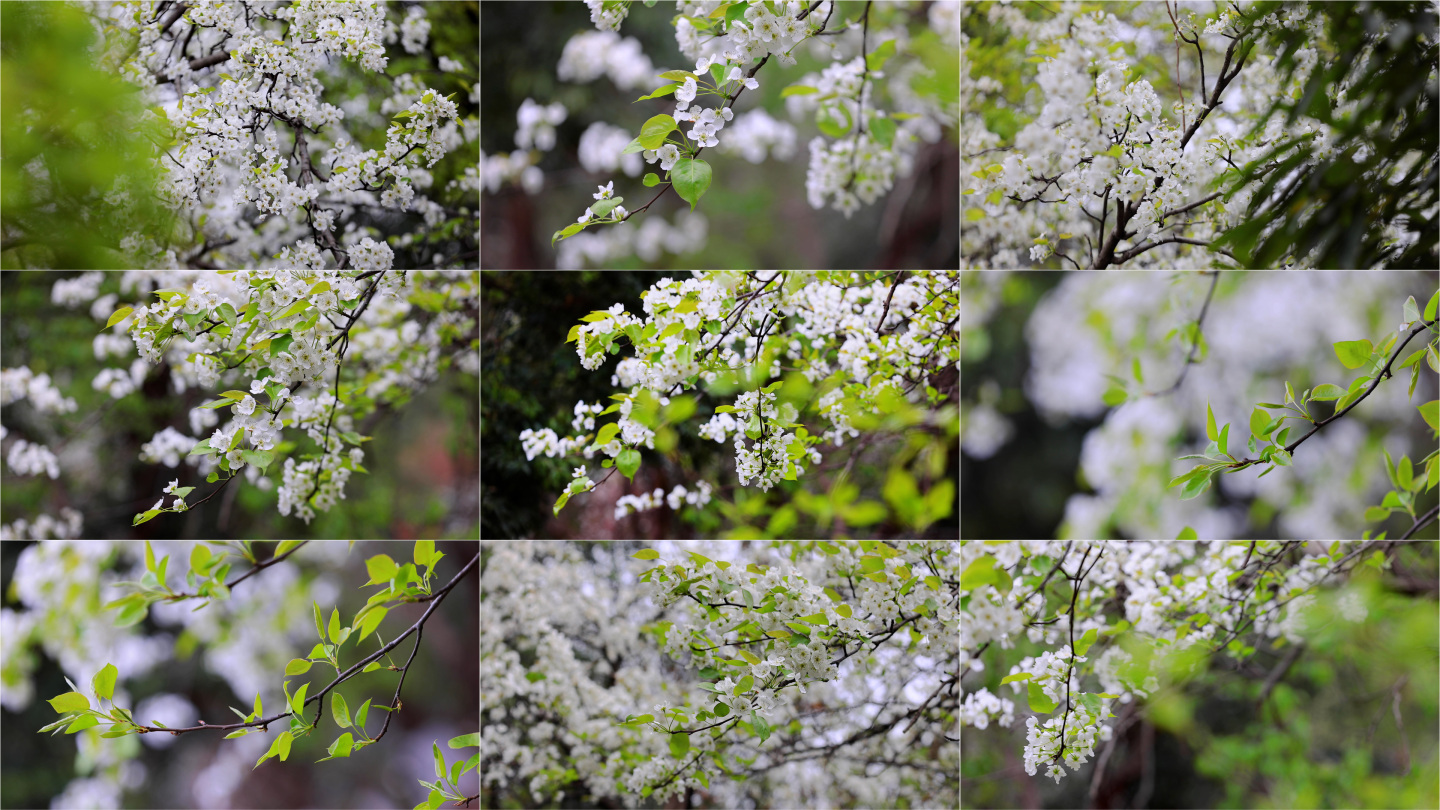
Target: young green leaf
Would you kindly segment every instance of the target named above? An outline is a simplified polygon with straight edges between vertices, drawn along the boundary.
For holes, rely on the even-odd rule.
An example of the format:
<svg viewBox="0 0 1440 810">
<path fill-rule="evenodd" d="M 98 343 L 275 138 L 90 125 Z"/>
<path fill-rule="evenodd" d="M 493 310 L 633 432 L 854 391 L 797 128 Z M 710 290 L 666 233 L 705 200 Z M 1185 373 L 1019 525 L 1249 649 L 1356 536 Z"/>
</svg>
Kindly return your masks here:
<svg viewBox="0 0 1440 810">
<path fill-rule="evenodd" d="M 347 728 L 351 726 L 350 718 L 347 705 L 342 695 L 336 692 L 332 695 L 331 703 L 332 713 L 337 725 L 343 728 Z"/>
<path fill-rule="evenodd" d="M 380 554 L 366 560 L 367 571 L 371 577 L 367 585 L 382 584 L 393 578 L 399 567 L 388 555 Z M 322 638 L 325 633 L 321 632 Z"/>
<path fill-rule="evenodd" d="M 690 738 L 688 733 L 673 733 L 670 738 L 669 745 L 672 756 L 676 759 L 683 759 L 688 753 L 690 749 Z"/>
<path fill-rule="evenodd" d="M 338 612 L 338 608 L 332 609 L 332 614 L 329 620 L 327 628 L 329 639 L 333 642 L 339 643 L 339 639 L 341 628 Z"/>
<path fill-rule="evenodd" d="M 1031 710 L 1039 714 L 1047 714 L 1055 710 L 1058 704 L 1047 696 L 1038 684 L 1031 681 L 1028 685 L 1028 702 Z"/>
<path fill-rule="evenodd" d="M 1314 388 L 1309 397 L 1309 401 L 1325 401 L 1338 399 L 1346 394 L 1346 389 L 1334 384 L 1321 384 Z"/>
<path fill-rule="evenodd" d="M 1186 526 L 1177 536 L 1176 540 L 1192 540 L 1197 539 L 1198 536 L 1196 532 L 1193 528 Z"/>
<path fill-rule="evenodd" d="M 286 666 L 284 671 L 286 676 L 301 675 L 308 671 L 312 665 L 310 661 L 302 659 L 292 659 Z"/>
<path fill-rule="evenodd" d="M 616 459 L 616 465 L 618 468 L 627 479 L 633 479 L 635 473 L 638 469 L 641 463 L 641 456 L 638 450 L 634 448 L 625 448 Z"/>
<path fill-rule="evenodd" d="M 653 560 L 659 558 L 659 552 L 653 549 L 643 549 L 632 555 L 632 558 L 642 560 Z"/>
<path fill-rule="evenodd" d="M 364 726 L 368 713 L 371 699 L 367 698 L 356 711 L 354 717 L 354 726 L 363 731 Z"/>
<path fill-rule="evenodd" d="M 1353 369 L 1363 365 L 1369 357 L 1373 350 L 1373 346 L 1369 340 L 1339 341 L 1332 345 L 1340 362 L 1347 368 Z"/>
<path fill-rule="evenodd" d="M 112 699 L 119 670 L 112 664 L 108 663 L 92 678 L 92 685 L 97 698 L 108 700 Z"/>
<path fill-rule="evenodd" d="M 1440 289 L 1432 296 L 1427 303 L 1424 310 L 1424 319 L 1428 321 L 1434 321 L 1437 316 L 1437 304 L 1440 304 Z"/>
<path fill-rule="evenodd" d="M 1093 628 L 1084 633 L 1080 639 L 1075 642 L 1074 654 L 1078 656 L 1084 656 L 1085 654 L 1095 641 L 1097 636 L 1097 630 Z"/>
<path fill-rule="evenodd" d="M 1218 438 L 1218 433 L 1213 413 L 1211 406 L 1207 402 L 1207 415 L 1206 434 L 1208 439 L 1214 441 Z"/>
<path fill-rule="evenodd" d="M 1228 450 L 1228 431 L 1229 425 L 1227 422 L 1221 430 L 1217 442 L 1220 452 L 1225 455 L 1229 455 Z"/>
<path fill-rule="evenodd" d="M 122 306 L 115 311 L 108 319 L 105 328 L 110 328 L 122 321 L 133 312 L 133 307 L 129 306 Z"/>
<path fill-rule="evenodd" d="M 700 159 L 682 158 L 676 163 L 671 172 L 672 183 L 680 197 L 691 204 L 692 211 L 711 183 L 712 177 L 711 168 L 707 162 Z"/>
<path fill-rule="evenodd" d="M 308 682 L 298 689 L 290 700 L 289 705 L 293 713 L 298 716 L 303 714 L 306 693 L 308 689 Z"/>
<path fill-rule="evenodd" d="M 87 697 L 79 692 L 67 692 L 47 701 L 57 713 L 64 714 L 70 712 L 89 710 L 90 705 Z"/>
<path fill-rule="evenodd" d="M 1407 323 L 1411 323 L 1420 319 L 1420 311 L 1416 300 L 1413 295 L 1408 297 L 1403 306 L 1403 320 Z"/>
<path fill-rule="evenodd" d="M 1028 680 L 1033 677 L 1033 673 L 1022 672 L 1003 677 L 1000 683 L 1002 685 L 1013 682 Z"/>
<path fill-rule="evenodd" d="M 359 641 L 362 641 L 378 627 L 388 613 L 388 608 L 380 607 L 375 607 L 365 614 L 363 621 L 360 624 L 360 632 Z"/>
<path fill-rule="evenodd" d="M 638 138 L 639 142 L 643 148 L 652 150 L 659 149 L 664 143 L 668 135 L 678 127 L 675 120 L 671 115 L 661 114 L 653 117 L 646 121 Z"/>
</svg>

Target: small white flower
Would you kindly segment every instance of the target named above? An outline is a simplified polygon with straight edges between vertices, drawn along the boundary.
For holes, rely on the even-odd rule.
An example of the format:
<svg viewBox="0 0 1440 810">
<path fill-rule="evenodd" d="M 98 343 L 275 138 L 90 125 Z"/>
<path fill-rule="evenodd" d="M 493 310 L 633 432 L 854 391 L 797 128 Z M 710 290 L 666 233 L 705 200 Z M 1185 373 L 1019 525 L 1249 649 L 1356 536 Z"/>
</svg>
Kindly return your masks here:
<svg viewBox="0 0 1440 810">
<path fill-rule="evenodd" d="M 613 181 L 611 181 L 604 186 L 598 186 L 599 191 L 593 195 L 593 198 L 597 200 L 607 199 L 613 196 Z"/>
<path fill-rule="evenodd" d="M 584 223 L 588 221 L 592 218 L 593 214 L 591 208 L 587 207 L 584 212 L 577 220 L 578 223 Z"/>
<path fill-rule="evenodd" d="M 162 509 L 163 505 L 163 496 L 155 505 L 151 507 L 151 510 L 158 510 Z"/>
<path fill-rule="evenodd" d="M 178 488 L 179 483 L 178 479 L 176 479 L 171 481 L 169 485 L 162 491 L 165 493 L 171 493 Z"/>
<path fill-rule="evenodd" d="M 707 70 L 708 70 L 713 63 L 713 60 L 708 56 L 702 56 L 697 60 L 695 69 L 698 74 Z"/>
<path fill-rule="evenodd" d="M 256 406 L 256 402 L 253 396 L 247 394 L 242 400 L 235 405 L 235 411 L 239 414 L 248 416 L 254 413 Z"/>
<path fill-rule="evenodd" d="M 613 213 L 616 219 L 622 221 L 628 217 L 628 211 L 621 205 L 617 205 L 615 209 L 613 209 Z"/>
<path fill-rule="evenodd" d="M 726 77 L 726 82 L 737 81 L 743 79 L 743 73 L 739 67 L 733 67 Z"/>
<path fill-rule="evenodd" d="M 267 376 L 266 378 L 253 380 L 250 387 L 251 394 L 257 395 L 264 392 L 266 383 L 272 378 Z"/>
<path fill-rule="evenodd" d="M 744 82 L 744 87 L 748 89 L 758 89 L 758 81 L 753 78 L 747 78 Z"/>
</svg>

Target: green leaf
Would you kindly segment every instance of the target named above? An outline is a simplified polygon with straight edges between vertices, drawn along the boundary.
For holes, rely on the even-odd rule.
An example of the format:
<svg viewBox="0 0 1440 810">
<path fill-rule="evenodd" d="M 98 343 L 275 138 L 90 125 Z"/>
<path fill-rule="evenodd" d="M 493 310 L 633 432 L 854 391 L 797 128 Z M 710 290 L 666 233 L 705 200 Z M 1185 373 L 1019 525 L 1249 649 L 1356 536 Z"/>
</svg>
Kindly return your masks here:
<svg viewBox="0 0 1440 810">
<path fill-rule="evenodd" d="M 1321 384 L 1314 388 L 1309 398 L 1310 401 L 1325 401 L 1338 399 L 1346 394 L 1346 389 L 1334 384 Z"/>
<path fill-rule="evenodd" d="M 303 713 L 305 702 L 305 696 L 308 689 L 308 683 L 301 686 L 296 692 L 291 700 L 290 706 L 292 710 L 297 716 Z"/>
<path fill-rule="evenodd" d="M 362 674 L 377 670 L 381 668 L 381 665 L 377 662 L 372 662 L 365 667 L 362 671 Z"/>
<path fill-rule="evenodd" d="M 1218 434 L 1212 408 L 1207 402 L 1207 417 L 1206 432 L 1207 438 L 1213 441 L 1217 440 Z"/>
<path fill-rule="evenodd" d="M 690 749 L 690 740 L 689 733 L 675 733 L 671 735 L 669 743 L 670 752 L 675 759 L 683 759 L 688 753 Z"/>
<path fill-rule="evenodd" d="M 1367 522 L 1381 521 L 1388 518 L 1391 510 L 1380 507 L 1372 506 L 1365 509 L 1364 517 Z"/>
<path fill-rule="evenodd" d="M 1335 352 L 1342 365 L 1350 369 L 1358 368 L 1366 362 L 1374 348 L 1369 340 L 1339 341 L 1333 344 Z"/>
<path fill-rule="evenodd" d="M 691 204 L 692 210 L 711 184 L 712 174 L 709 164 L 705 160 L 686 158 L 682 158 L 676 163 L 671 172 L 671 178 L 676 191 L 683 199 Z"/>
<path fill-rule="evenodd" d="M 871 120 L 871 132 L 877 142 L 888 149 L 892 147 L 897 128 L 895 122 L 887 117 L 880 115 L 876 115 Z"/>
<path fill-rule="evenodd" d="M 1440 422 L 1440 411 L 1436 411 L 1440 406 L 1440 400 L 1432 400 L 1417 407 L 1425 422 L 1433 429 L 1437 429 L 1437 422 Z"/>
<path fill-rule="evenodd" d="M 347 705 L 342 695 L 336 692 L 332 695 L 331 705 L 333 716 L 337 725 L 343 728 L 347 728 L 351 726 L 350 716 Z"/>
<path fill-rule="evenodd" d="M 395 562 L 387 555 L 379 554 L 366 560 L 367 571 L 371 577 L 367 585 L 386 583 L 395 576 L 399 569 Z M 317 608 L 317 628 L 319 625 L 318 605 Z M 325 635 L 322 630 L 321 637 Z"/>
<path fill-rule="evenodd" d="M 1280 466 L 1291 466 L 1292 460 L 1291 454 L 1282 448 L 1275 450 L 1271 457 L 1272 461 Z"/>
<path fill-rule="evenodd" d="M 1193 540 L 1199 538 L 1196 532 L 1193 528 L 1186 526 L 1177 536 L 1176 540 Z"/>
<path fill-rule="evenodd" d="M 659 552 L 653 549 L 643 549 L 632 555 L 632 558 L 642 560 L 654 560 L 659 558 Z"/>
<path fill-rule="evenodd" d="M 818 109 L 816 116 L 816 123 L 821 132 L 832 138 L 842 138 L 849 133 L 853 125 L 853 117 L 848 108 L 832 104 L 825 104 Z"/>
<path fill-rule="evenodd" d="M 608 215 L 623 202 L 624 197 L 613 197 L 595 202 L 590 207 L 593 214 L 596 218 L 602 218 Z"/>
<path fill-rule="evenodd" d="M 60 695 L 47 701 L 57 713 L 63 714 L 68 712 L 83 711 L 90 708 L 89 700 L 83 693 L 72 691 Z"/>
<path fill-rule="evenodd" d="M 1097 156 L 1106 156 L 1116 158 L 1118 158 L 1122 155 L 1123 149 L 1118 143 L 1110 148 L 1102 152 L 1097 153 Z"/>
<path fill-rule="evenodd" d="M 300 299 L 292 304 L 275 318 L 277 320 L 282 320 L 299 314 L 305 311 L 310 306 L 308 300 L 304 299 Z"/>
<path fill-rule="evenodd" d="M 99 725 L 100 721 L 96 716 L 87 714 L 77 716 L 75 720 L 67 727 L 65 734 L 73 734 L 85 729 Z"/>
<path fill-rule="evenodd" d="M 245 462 L 251 464 L 260 469 L 263 470 L 273 463 L 275 454 L 270 450 L 247 450 L 241 450 L 242 457 Z M 241 431 L 237 431 L 238 436 Z"/>
<path fill-rule="evenodd" d="M 1269 433 L 1267 428 L 1271 421 L 1268 413 L 1262 409 L 1257 407 L 1252 412 L 1250 419 L 1250 426 L 1252 433 L 1257 439 L 1264 440 Z"/>
<path fill-rule="evenodd" d="M 1128 398 L 1128 393 L 1122 388 L 1117 386 L 1113 386 L 1104 393 L 1102 399 L 1105 405 L 1113 407 L 1120 405 L 1126 402 Z"/>
<path fill-rule="evenodd" d="M 1402 490 L 1411 490 L 1414 479 L 1413 465 L 1408 456 L 1402 456 L 1396 471 L 1397 481 Z"/>
<path fill-rule="evenodd" d="M 620 428 L 618 423 L 611 422 L 602 426 L 598 432 L 594 444 L 597 446 L 602 447 L 609 444 L 616 438 L 619 433 Z"/>
<path fill-rule="evenodd" d="M 112 664 L 108 663 L 92 678 L 92 686 L 97 698 L 108 700 L 112 699 L 119 670 Z"/>
<path fill-rule="evenodd" d="M 329 639 L 333 642 L 339 643 L 339 639 L 341 628 L 338 612 L 338 608 L 334 608 L 328 623 L 327 628 Z"/>
<path fill-rule="evenodd" d="M 382 607 L 376 607 L 367 612 L 359 626 L 360 632 L 358 640 L 362 641 L 370 634 L 374 631 L 383 620 L 388 612 L 388 608 Z"/>
<path fill-rule="evenodd" d="M 791 96 L 815 94 L 819 93 L 819 89 L 810 85 L 792 85 L 783 89 L 780 94 L 780 98 L 787 98 Z"/>
<path fill-rule="evenodd" d="M 638 469 L 641 463 L 641 456 L 638 450 L 631 448 L 625 448 L 616 459 L 616 466 L 627 479 L 633 479 L 635 473 Z"/>
<path fill-rule="evenodd" d="M 646 147 L 641 144 L 639 138 L 636 138 L 629 143 L 622 152 L 622 154 L 629 154 L 638 153 L 644 151 Z"/>
<path fill-rule="evenodd" d="M 645 174 L 642 180 L 643 185 L 647 187 L 653 187 L 657 185 L 661 182 L 659 176 L 652 172 Z"/>
<path fill-rule="evenodd" d="M 866 64 L 869 71 L 876 71 L 880 70 L 889 58 L 894 55 L 896 47 L 895 41 L 892 39 L 882 43 L 866 56 Z"/>
<path fill-rule="evenodd" d="M 110 328 L 122 321 L 133 312 L 133 307 L 129 306 L 122 306 L 115 311 L 108 319 L 105 328 Z"/>
<path fill-rule="evenodd" d="M 637 98 L 635 102 L 652 99 L 672 94 L 680 85 L 677 82 L 658 88 L 651 93 Z"/>
<path fill-rule="evenodd" d="M 1420 320 L 1420 311 L 1416 300 L 1413 295 L 1408 297 L 1403 306 L 1403 320 L 1408 323 Z"/>
<path fill-rule="evenodd" d="M 698 84 L 699 78 L 695 73 L 683 70 L 671 70 L 659 74 L 659 78 L 665 79 L 681 83 L 688 78 L 695 78 Z"/>
<path fill-rule="evenodd" d="M 1033 676 L 1033 673 L 1022 672 L 1004 677 L 1000 682 L 1001 685 L 1013 682 L 1030 680 Z"/>
<path fill-rule="evenodd" d="M 1039 714 L 1047 714 L 1055 710 L 1058 705 L 1057 701 L 1052 701 L 1043 691 L 1039 685 L 1031 681 L 1028 685 L 1028 702 L 1031 710 Z"/>
<path fill-rule="evenodd" d="M 1075 642 L 1074 654 L 1078 656 L 1084 656 L 1085 654 L 1095 641 L 1097 636 L 1097 630 L 1093 628 L 1084 633 L 1080 639 Z"/>
<path fill-rule="evenodd" d="M 1217 442 L 1219 449 L 1222 454 L 1228 455 L 1228 431 L 1229 425 L 1227 422 L 1221 430 Z"/>
<path fill-rule="evenodd" d="M 637 140 L 644 149 L 658 150 L 664 143 L 669 133 L 677 129 L 676 121 L 671 115 L 661 114 L 653 117 L 646 121 Z"/>
<path fill-rule="evenodd" d="M 303 659 L 292 659 L 287 665 L 284 671 L 286 676 L 301 675 L 308 671 L 312 665 L 310 661 Z"/>
<path fill-rule="evenodd" d="M 139 525 L 147 522 L 157 516 L 162 512 L 167 510 L 159 509 L 152 509 L 136 515 L 131 525 Z"/>
<path fill-rule="evenodd" d="M 1434 321 L 1437 316 L 1437 304 L 1440 304 L 1440 289 L 1432 296 L 1427 303 L 1424 310 L 1424 319 L 1428 321 Z"/>
<path fill-rule="evenodd" d="M 739 696 L 751 690 L 754 684 L 753 676 L 747 675 L 741 679 L 733 689 L 732 694 Z"/>
<path fill-rule="evenodd" d="M 336 739 L 327 750 L 331 758 L 335 758 L 348 757 L 352 751 L 353 745 L 353 739 L 351 733 L 347 732 Z"/>
</svg>

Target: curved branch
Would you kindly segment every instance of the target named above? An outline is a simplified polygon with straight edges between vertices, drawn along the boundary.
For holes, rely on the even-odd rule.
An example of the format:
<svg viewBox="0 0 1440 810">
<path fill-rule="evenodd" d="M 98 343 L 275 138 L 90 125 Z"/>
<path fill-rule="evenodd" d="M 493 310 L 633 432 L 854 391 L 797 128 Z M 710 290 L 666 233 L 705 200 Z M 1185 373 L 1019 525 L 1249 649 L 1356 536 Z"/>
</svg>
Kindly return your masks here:
<svg viewBox="0 0 1440 810">
<path fill-rule="evenodd" d="M 376 660 L 393 649 L 412 634 L 418 634 L 447 594 L 469 571 L 477 566 L 479 557 L 478 552 L 443 588 L 436 592 L 434 601 L 417 622 L 395 639 L 341 673 L 328 685 L 318 693 L 306 699 L 302 708 L 320 700 L 330 691 L 341 683 L 354 677 L 366 665 Z M 135 724 L 140 733 L 165 731 L 174 735 L 203 730 L 231 730 L 250 727 L 262 727 L 292 715 L 290 710 L 270 717 L 248 722 L 218 725 L 202 724 L 192 727 L 172 729 Z M 411 659 L 415 655 L 412 649 Z"/>
<path fill-rule="evenodd" d="M 1187 374 L 1190 367 L 1195 362 L 1194 358 L 1199 348 L 1201 335 L 1200 331 L 1218 282 L 1219 271 L 1211 272 L 1212 280 L 1201 310 L 1195 322 L 1195 336 L 1188 356 L 1176 381 L 1168 388 L 1146 396 L 1164 396 L 1178 389 Z"/>
<path fill-rule="evenodd" d="M 228 589 L 232 589 L 240 583 L 263 570 L 285 559 L 296 552 L 310 541 L 303 541 L 282 555 L 274 556 L 262 563 L 258 563 L 248 571 L 225 585 Z M 172 602 L 191 598 L 198 598 L 198 594 L 182 593 L 172 595 Z M 214 492 L 204 500 L 214 497 Z M 230 481 L 234 476 L 225 480 Z M 202 500 L 196 504 L 205 502 Z"/>
<path fill-rule="evenodd" d="M 1403 536 L 1398 539 L 1402 540 L 1409 539 L 1418 531 L 1434 521 L 1440 513 L 1440 503 L 1433 507 L 1427 512 L 1419 517 L 1412 526 Z"/>
<path fill-rule="evenodd" d="M 1392 377 L 1391 367 L 1413 337 L 1435 325 L 1436 321 L 1426 321 L 1422 320 L 1397 347 L 1382 370 L 1376 375 L 1369 388 L 1344 409 L 1319 422 L 1315 423 L 1311 430 L 1285 447 L 1287 453 L 1293 453 L 1295 448 L 1326 426 L 1346 415 L 1369 396 L 1378 386 L 1382 380 Z M 1258 459 L 1238 459 L 1237 464 L 1250 464 L 1259 463 Z"/>
</svg>

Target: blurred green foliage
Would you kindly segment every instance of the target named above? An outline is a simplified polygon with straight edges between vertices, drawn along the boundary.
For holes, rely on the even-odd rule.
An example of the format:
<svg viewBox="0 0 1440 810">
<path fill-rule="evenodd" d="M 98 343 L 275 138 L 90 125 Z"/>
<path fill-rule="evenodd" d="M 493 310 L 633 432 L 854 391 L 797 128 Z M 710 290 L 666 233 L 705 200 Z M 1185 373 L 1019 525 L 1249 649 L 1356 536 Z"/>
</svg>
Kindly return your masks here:
<svg viewBox="0 0 1440 810">
<path fill-rule="evenodd" d="M 150 159 L 155 144 L 168 141 L 168 125 L 146 114 L 138 89 L 97 66 L 101 42 L 86 11 L 66 2 L 7 2 L 0 5 L 0 183 L 0 218 L 4 222 L 0 267 L 116 268 L 119 240 L 136 232 L 159 236 L 175 228 L 175 218 L 164 211 L 152 192 L 158 175 Z M 103 198 L 114 190 L 128 191 L 129 206 L 107 204 Z"/>
<path fill-rule="evenodd" d="M 1434 269 L 1440 234 L 1436 208 L 1440 185 L 1440 93 L 1435 74 L 1440 51 L 1434 2 L 1342 2 L 1296 5 L 1272 1 L 1254 5 L 1250 18 L 1304 8 L 1307 18 L 1320 18 L 1325 32 L 1318 61 L 1297 98 L 1275 97 L 1268 113 L 1258 119 L 1253 134 L 1260 133 L 1269 114 L 1282 113 L 1291 124 L 1301 115 L 1316 118 L 1337 130 L 1330 157 L 1321 160 L 1313 135 L 1282 139 L 1244 169 L 1244 182 L 1261 182 L 1250 207 L 1255 216 L 1226 235 L 1238 255 L 1252 258 L 1245 266 L 1269 267 L 1285 255 L 1301 257 L 1318 248 L 1313 266 L 1332 269 L 1363 268 L 1379 264 L 1398 269 Z M 1279 55 L 1274 67 L 1283 84 L 1295 76 L 1298 50 L 1318 46 L 1304 26 L 1270 32 L 1259 47 Z M 1336 115 L 1336 95 L 1356 64 L 1362 65 L 1343 92 L 1359 105 L 1351 113 Z M 1414 241 L 1395 240 L 1391 229 L 1418 232 Z M 1280 226 L 1262 239 L 1260 231 L 1272 225 Z"/>
</svg>

